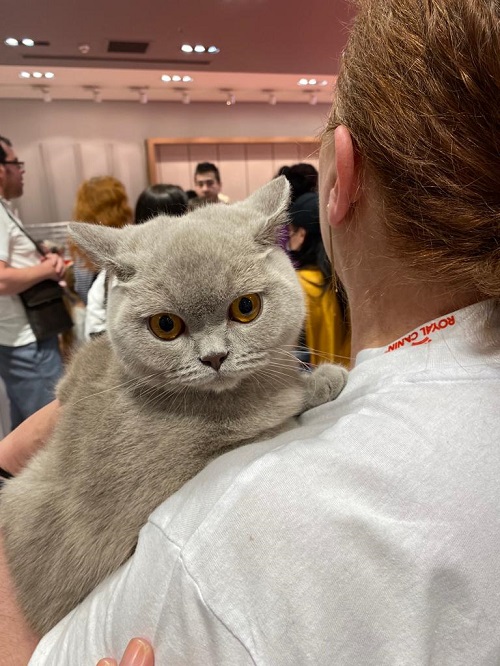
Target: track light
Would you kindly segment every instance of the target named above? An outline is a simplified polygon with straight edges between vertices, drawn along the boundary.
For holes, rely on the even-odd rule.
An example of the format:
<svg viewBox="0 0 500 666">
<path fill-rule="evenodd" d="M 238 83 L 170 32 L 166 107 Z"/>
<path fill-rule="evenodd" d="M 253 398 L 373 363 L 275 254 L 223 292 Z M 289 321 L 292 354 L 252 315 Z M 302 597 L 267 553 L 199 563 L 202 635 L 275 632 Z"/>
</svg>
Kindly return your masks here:
<svg viewBox="0 0 500 666">
<path fill-rule="evenodd" d="M 234 105 L 236 102 L 236 100 L 234 92 L 230 91 L 227 94 L 226 105 L 229 106 Z"/>
<path fill-rule="evenodd" d="M 52 99 L 50 88 L 46 86 L 35 85 L 31 87 L 41 94 L 42 98 L 44 102 L 49 103 L 53 100 Z"/>
</svg>

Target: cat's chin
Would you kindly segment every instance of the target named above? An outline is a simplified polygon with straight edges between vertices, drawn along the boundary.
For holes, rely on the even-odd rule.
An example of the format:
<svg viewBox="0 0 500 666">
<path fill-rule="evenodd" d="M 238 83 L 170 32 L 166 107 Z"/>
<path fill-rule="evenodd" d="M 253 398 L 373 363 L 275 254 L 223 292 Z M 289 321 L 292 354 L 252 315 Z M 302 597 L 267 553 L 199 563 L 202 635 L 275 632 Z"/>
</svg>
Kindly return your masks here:
<svg viewBox="0 0 500 666">
<path fill-rule="evenodd" d="M 240 383 L 243 377 L 239 376 L 226 376 L 217 374 L 214 378 L 201 382 L 196 385 L 196 389 L 201 391 L 210 392 L 221 393 L 225 391 L 229 391 L 235 389 Z"/>
</svg>

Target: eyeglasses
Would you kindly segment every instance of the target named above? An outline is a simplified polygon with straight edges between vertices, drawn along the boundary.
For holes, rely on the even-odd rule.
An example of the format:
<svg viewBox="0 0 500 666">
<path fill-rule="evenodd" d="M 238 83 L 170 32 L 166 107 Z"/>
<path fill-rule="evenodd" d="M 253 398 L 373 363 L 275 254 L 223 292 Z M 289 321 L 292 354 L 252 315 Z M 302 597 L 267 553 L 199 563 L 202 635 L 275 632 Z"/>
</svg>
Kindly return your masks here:
<svg viewBox="0 0 500 666">
<path fill-rule="evenodd" d="M 17 160 L 6 160 L 0 163 L 3 164 L 9 164 L 14 165 L 20 169 L 24 169 L 25 163 L 24 161 L 20 161 L 16 159 Z"/>
</svg>

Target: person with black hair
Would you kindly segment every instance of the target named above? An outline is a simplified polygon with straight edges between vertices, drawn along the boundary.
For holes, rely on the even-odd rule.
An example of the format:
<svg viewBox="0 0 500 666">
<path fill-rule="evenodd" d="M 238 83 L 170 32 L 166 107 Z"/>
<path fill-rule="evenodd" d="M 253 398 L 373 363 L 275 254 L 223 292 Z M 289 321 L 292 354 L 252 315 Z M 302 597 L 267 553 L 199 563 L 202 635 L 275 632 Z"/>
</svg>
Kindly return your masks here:
<svg viewBox="0 0 500 666">
<path fill-rule="evenodd" d="M 221 193 L 222 184 L 219 170 L 215 164 L 208 162 L 202 162 L 197 164 L 194 175 L 194 187 L 198 199 L 205 203 L 229 203 L 229 198 Z M 193 199 L 193 206 L 197 207 L 198 203 Z"/>
<path fill-rule="evenodd" d="M 315 366 L 323 362 L 333 362 L 340 363 L 348 367 L 350 362 L 350 338 L 346 302 L 339 283 L 335 290 L 332 287 L 332 268 L 327 256 L 322 242 L 320 229 L 318 195 L 315 191 L 300 195 L 291 206 L 289 211 L 290 219 L 289 226 L 288 252 L 296 268 L 298 277 L 303 289 L 306 301 L 307 315 L 297 354 L 302 361 Z"/>
<path fill-rule="evenodd" d="M 58 254 L 46 251 L 27 236 L 22 223 L 11 206 L 11 200 L 23 195 L 24 162 L 18 159 L 10 140 L 0 136 L 0 374 L 5 384 L 10 404 L 11 425 L 13 429 L 29 416 L 53 400 L 55 386 L 63 370 L 57 335 L 43 340 L 37 340 L 29 322 L 19 294 L 42 281 L 51 280 L 57 282 L 62 279 L 65 268 L 64 260 Z"/>
<path fill-rule="evenodd" d="M 146 188 L 139 196 L 136 204 L 134 224 L 141 224 L 156 216 L 163 214 L 173 216 L 178 216 L 182 215 L 187 211 L 188 197 L 184 190 L 176 185 L 166 184 L 155 184 Z"/>
</svg>

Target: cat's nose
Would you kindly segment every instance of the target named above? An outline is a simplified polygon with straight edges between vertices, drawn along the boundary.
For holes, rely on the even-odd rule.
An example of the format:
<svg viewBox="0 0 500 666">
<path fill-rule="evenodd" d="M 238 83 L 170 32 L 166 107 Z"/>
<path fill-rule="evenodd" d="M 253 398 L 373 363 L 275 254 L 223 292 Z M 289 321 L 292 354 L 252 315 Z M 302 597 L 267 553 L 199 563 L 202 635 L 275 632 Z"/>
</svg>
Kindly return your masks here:
<svg viewBox="0 0 500 666">
<path fill-rule="evenodd" d="M 218 354 L 210 355 L 203 357 L 198 358 L 204 365 L 211 366 L 214 370 L 218 371 L 226 358 L 227 358 L 228 354 L 227 353 L 223 354 Z"/>
</svg>

